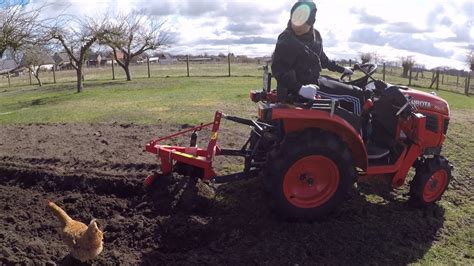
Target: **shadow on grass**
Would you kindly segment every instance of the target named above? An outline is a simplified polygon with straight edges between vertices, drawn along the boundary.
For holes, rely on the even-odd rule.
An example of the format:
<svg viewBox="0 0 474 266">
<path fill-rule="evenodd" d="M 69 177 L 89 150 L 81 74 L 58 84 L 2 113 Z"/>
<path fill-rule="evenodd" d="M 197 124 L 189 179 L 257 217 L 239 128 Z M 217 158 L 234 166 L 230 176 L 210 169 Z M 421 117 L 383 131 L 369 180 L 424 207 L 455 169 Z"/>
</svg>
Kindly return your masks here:
<svg viewBox="0 0 474 266">
<path fill-rule="evenodd" d="M 257 179 L 238 183 L 222 185 L 217 189 L 218 201 L 211 200 L 211 207 L 192 210 L 186 209 L 175 210 L 155 234 L 155 239 L 160 242 L 160 249 L 143 253 L 142 264 L 146 265 L 158 261 L 166 263 L 221 264 L 276 264 L 280 265 L 301 264 L 406 264 L 416 262 L 429 250 L 439 229 L 444 225 L 444 209 L 436 205 L 424 210 L 409 208 L 405 202 L 393 200 L 378 204 L 369 202 L 362 192 L 358 191 L 355 196 L 322 221 L 311 223 L 291 223 L 279 221 L 275 214 L 269 209 L 266 198 Z"/>
<path fill-rule="evenodd" d="M 48 104 L 56 104 L 65 100 L 69 100 L 70 99 L 70 95 L 59 95 L 57 96 L 52 96 L 42 97 L 31 100 L 23 101 L 19 101 L 18 103 L 12 104 L 11 105 L 11 106 L 6 105 L 8 109 L 9 106 L 14 111 L 22 110 L 21 109 L 35 106 L 39 106 Z"/>
</svg>

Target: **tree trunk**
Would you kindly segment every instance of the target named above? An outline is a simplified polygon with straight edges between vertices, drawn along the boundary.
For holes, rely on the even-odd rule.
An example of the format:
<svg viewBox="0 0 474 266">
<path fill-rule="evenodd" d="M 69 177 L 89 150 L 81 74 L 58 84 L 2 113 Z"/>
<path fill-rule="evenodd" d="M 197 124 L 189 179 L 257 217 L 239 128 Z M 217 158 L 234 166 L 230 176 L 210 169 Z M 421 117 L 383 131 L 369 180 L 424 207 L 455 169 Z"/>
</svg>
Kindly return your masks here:
<svg viewBox="0 0 474 266">
<path fill-rule="evenodd" d="M 38 86 L 41 87 L 42 87 L 42 81 L 40 79 L 38 74 L 34 75 L 36 79 L 38 82 Z"/>
<path fill-rule="evenodd" d="M 77 74 L 77 92 L 80 93 L 82 92 L 83 88 L 83 80 L 82 65 L 83 64 L 79 65 L 78 64 L 76 72 Z"/>
<path fill-rule="evenodd" d="M 41 87 L 42 87 L 42 82 L 39 77 L 40 68 L 39 66 L 37 70 L 34 74 L 34 75 L 36 79 L 38 82 L 38 86 Z"/>
<path fill-rule="evenodd" d="M 127 81 L 131 81 L 132 79 L 129 65 L 127 63 L 124 68 L 124 69 L 126 76 Z"/>
<path fill-rule="evenodd" d="M 408 77 L 408 73 L 409 69 L 408 67 L 403 67 L 403 70 L 402 77 Z"/>
</svg>

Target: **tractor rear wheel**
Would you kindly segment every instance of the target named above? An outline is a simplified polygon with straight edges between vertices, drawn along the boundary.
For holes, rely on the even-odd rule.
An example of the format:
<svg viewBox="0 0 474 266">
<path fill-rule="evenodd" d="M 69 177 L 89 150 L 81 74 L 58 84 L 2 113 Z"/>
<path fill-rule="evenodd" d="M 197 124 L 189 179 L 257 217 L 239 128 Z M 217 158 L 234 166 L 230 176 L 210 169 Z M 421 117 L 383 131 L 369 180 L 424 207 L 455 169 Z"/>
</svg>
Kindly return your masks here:
<svg viewBox="0 0 474 266">
<path fill-rule="evenodd" d="M 264 182 L 269 188 L 276 212 L 286 220 L 309 221 L 324 217 L 328 213 L 333 210 L 345 199 L 356 179 L 356 173 L 354 163 L 346 144 L 336 135 L 326 131 L 315 129 L 308 129 L 303 132 L 288 134 L 278 150 L 269 153 L 267 161 L 267 169 Z"/>
<path fill-rule="evenodd" d="M 442 156 L 437 156 L 433 158 L 426 159 L 416 167 L 416 173 L 410 184 L 410 191 L 409 193 L 410 197 L 409 201 L 413 206 L 420 207 L 429 205 L 439 200 L 447 188 L 452 176 L 452 167 L 448 160 Z"/>
</svg>

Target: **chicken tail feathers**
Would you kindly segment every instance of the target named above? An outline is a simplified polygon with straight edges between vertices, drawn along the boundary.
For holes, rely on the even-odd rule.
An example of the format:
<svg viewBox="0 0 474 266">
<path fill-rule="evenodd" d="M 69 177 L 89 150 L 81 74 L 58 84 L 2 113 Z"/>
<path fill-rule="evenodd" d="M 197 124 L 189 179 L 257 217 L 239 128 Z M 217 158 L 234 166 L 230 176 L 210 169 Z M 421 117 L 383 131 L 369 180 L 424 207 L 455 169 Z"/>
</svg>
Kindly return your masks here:
<svg viewBox="0 0 474 266">
<path fill-rule="evenodd" d="M 49 200 L 48 201 L 48 205 L 50 209 L 51 209 L 53 213 L 61 222 L 64 225 L 72 221 L 72 218 L 61 208 L 53 202 Z"/>
</svg>

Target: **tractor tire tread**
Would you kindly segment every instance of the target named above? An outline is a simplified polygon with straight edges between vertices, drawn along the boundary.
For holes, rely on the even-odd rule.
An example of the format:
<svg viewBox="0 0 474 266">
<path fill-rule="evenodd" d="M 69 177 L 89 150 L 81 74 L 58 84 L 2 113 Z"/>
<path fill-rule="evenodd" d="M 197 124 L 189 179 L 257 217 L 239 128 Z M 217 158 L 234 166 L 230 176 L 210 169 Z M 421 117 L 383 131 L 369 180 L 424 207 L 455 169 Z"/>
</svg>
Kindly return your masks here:
<svg viewBox="0 0 474 266">
<path fill-rule="evenodd" d="M 447 190 L 450 182 L 452 178 L 452 165 L 445 157 L 441 156 L 436 156 L 433 158 L 429 158 L 422 161 L 417 164 L 416 171 L 415 175 L 413 179 L 410 183 L 409 198 L 409 204 L 414 207 L 420 208 L 428 206 L 440 200 L 440 199 L 444 193 L 444 191 L 434 200 L 430 202 L 426 202 L 423 198 L 423 193 L 424 187 L 426 183 L 430 178 L 436 170 L 437 171 L 443 169 L 447 172 L 448 178 L 445 190 Z"/>
<path fill-rule="evenodd" d="M 270 205 L 279 215 L 278 217 L 286 221 L 313 221 L 322 218 L 327 214 L 334 210 L 349 195 L 357 176 L 352 156 L 347 146 L 340 137 L 333 133 L 319 129 L 307 129 L 302 132 L 291 133 L 286 136 L 278 150 L 274 150 L 268 153 L 267 166 L 263 180 L 265 189 L 270 195 Z M 311 153 L 320 154 L 329 157 L 336 163 L 340 173 L 340 183 L 333 197 L 321 206 L 315 208 L 305 209 L 298 208 L 285 201 L 281 187 L 284 176 L 290 166 L 292 161 L 297 161 L 293 158 L 301 158 Z"/>
</svg>

